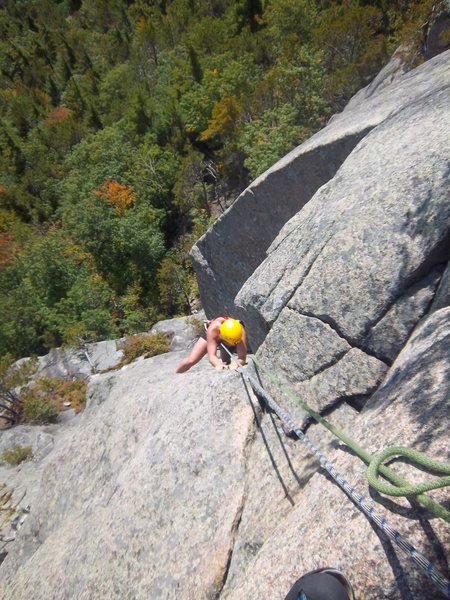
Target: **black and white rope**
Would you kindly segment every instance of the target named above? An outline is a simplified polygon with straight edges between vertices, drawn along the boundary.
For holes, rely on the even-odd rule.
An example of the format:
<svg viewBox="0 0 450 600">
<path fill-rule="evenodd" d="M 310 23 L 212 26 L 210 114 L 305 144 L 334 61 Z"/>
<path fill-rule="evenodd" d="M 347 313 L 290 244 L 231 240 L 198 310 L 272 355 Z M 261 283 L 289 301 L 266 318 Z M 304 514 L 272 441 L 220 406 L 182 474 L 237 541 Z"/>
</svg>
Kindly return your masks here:
<svg viewBox="0 0 450 600">
<path fill-rule="evenodd" d="M 357 493 L 354 486 L 348 483 L 341 473 L 335 469 L 331 462 L 321 453 L 295 423 L 292 418 L 267 392 L 253 376 L 249 375 L 246 369 L 238 368 L 237 370 L 249 383 L 257 395 L 261 396 L 266 403 L 298 438 L 305 444 L 312 454 L 318 458 L 320 464 L 371 520 L 375 522 L 398 547 L 410 558 L 413 563 L 419 567 L 445 596 L 450 599 L 450 582 L 436 569 L 432 563 L 411 544 L 403 538 L 397 530 L 390 526 L 386 518 L 379 514 L 374 507 L 366 502 L 363 496 Z"/>
</svg>

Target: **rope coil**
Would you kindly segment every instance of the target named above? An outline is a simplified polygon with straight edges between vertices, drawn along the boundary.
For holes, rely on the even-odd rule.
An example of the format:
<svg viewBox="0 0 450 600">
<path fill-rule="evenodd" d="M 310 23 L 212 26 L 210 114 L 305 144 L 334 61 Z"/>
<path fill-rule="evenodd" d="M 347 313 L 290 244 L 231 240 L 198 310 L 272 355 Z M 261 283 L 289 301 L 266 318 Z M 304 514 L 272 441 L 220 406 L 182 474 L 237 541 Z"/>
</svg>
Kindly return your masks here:
<svg viewBox="0 0 450 600">
<path fill-rule="evenodd" d="M 410 448 L 400 447 L 390 447 L 373 457 L 369 464 L 367 472 L 367 477 L 370 484 L 373 488 L 382 493 L 395 497 L 420 495 L 425 492 L 444 487 L 450 486 L 450 476 L 437 478 L 433 481 L 425 482 L 420 484 L 397 486 L 383 483 L 378 480 L 378 475 L 383 462 L 389 457 L 400 456 L 411 459 L 417 464 L 439 473 L 444 473 L 450 475 L 450 465 L 433 460 L 419 452 Z"/>
<path fill-rule="evenodd" d="M 443 506 L 427 496 L 423 492 L 450 486 L 450 477 L 436 478 L 434 482 L 410 485 L 406 480 L 381 463 L 393 449 L 395 454 L 402 455 L 421 465 L 433 471 L 448 475 L 450 475 L 450 465 L 439 463 L 420 453 L 410 448 L 399 448 L 388 448 L 380 456 L 373 456 L 346 434 L 331 424 L 305 402 L 297 397 L 275 380 L 271 373 L 265 368 L 253 357 L 252 359 L 256 366 L 263 371 L 267 378 L 287 396 L 298 404 L 319 423 L 329 430 L 357 454 L 369 467 L 367 474 L 369 484 L 378 491 L 394 496 L 414 496 L 416 500 L 426 508 L 445 521 L 450 524 L 450 512 Z M 378 481 L 377 476 L 378 472 L 395 485 L 389 486 Z M 407 493 L 397 493 L 397 490 L 405 489 Z M 395 491 L 392 493 L 383 491 L 383 489 Z M 381 461 L 378 457 L 382 456 Z"/>
</svg>

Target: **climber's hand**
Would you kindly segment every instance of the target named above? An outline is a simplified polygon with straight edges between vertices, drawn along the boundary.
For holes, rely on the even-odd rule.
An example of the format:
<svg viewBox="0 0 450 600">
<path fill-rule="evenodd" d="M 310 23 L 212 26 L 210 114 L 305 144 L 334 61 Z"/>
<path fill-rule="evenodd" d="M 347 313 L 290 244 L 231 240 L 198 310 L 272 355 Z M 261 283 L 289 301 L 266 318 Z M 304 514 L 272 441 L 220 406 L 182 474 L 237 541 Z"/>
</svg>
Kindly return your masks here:
<svg viewBox="0 0 450 600">
<path fill-rule="evenodd" d="M 223 363 L 220 364 L 215 366 L 215 369 L 220 371 L 229 369 L 228 368 L 228 365 L 227 365 Z"/>
</svg>

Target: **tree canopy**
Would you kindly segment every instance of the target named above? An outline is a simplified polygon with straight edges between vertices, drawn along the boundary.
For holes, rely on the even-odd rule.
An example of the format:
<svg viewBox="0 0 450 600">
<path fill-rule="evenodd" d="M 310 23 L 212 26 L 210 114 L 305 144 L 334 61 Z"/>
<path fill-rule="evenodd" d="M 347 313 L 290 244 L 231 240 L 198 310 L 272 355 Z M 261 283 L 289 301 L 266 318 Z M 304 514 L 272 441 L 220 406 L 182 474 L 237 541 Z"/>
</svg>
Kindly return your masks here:
<svg viewBox="0 0 450 600">
<path fill-rule="evenodd" d="M 0 355 L 20 356 L 42 352 L 55 345 L 133 333 L 147 329 L 158 318 L 187 312 L 198 291 L 188 258 L 189 248 L 218 214 L 258 175 L 317 130 L 376 74 L 398 44 L 406 39 L 413 55 L 420 43 L 420 27 L 434 4 L 431 0 L 398 1 L 332 0 L 32 0 L 5 0 L 0 7 L 0 220 Z"/>
</svg>

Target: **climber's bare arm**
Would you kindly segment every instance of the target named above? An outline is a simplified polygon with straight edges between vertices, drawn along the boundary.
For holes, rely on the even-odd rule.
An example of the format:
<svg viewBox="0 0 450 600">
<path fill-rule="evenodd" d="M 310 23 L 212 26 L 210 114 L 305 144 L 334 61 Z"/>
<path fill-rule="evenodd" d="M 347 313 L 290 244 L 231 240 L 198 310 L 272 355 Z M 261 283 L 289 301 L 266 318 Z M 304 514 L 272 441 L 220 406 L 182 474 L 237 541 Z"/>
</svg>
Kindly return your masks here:
<svg viewBox="0 0 450 600">
<path fill-rule="evenodd" d="M 217 346 L 217 338 L 208 331 L 207 336 L 207 353 L 208 359 L 210 363 L 214 368 L 218 369 L 222 369 L 224 366 L 222 360 L 216 356 Z"/>
</svg>

